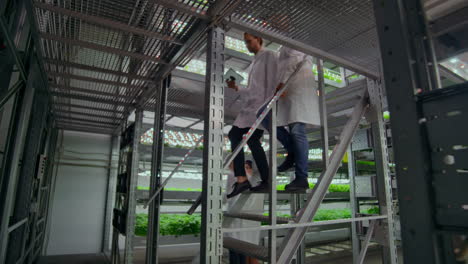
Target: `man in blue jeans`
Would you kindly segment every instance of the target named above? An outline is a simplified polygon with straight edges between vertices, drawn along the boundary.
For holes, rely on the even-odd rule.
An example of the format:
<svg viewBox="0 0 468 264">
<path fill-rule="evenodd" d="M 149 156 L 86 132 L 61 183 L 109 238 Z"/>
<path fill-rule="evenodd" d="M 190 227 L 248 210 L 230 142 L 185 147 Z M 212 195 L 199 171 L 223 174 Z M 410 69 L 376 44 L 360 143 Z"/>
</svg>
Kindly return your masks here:
<svg viewBox="0 0 468 264">
<path fill-rule="evenodd" d="M 288 154 L 284 162 L 278 168 L 278 172 L 283 172 L 295 166 L 295 179 L 284 188 L 289 191 L 301 191 L 309 188 L 308 181 L 308 160 L 309 146 L 306 131 L 306 125 L 320 126 L 319 103 L 317 89 L 318 86 L 312 71 L 312 58 L 302 53 L 283 46 L 280 51 L 278 66 L 279 83 L 276 89 L 277 91 L 281 89 L 301 61 L 306 60 L 300 70 L 289 81 L 287 91 L 278 99 L 277 116 L 277 138 L 287 150 Z M 264 128 L 269 128 L 270 115 L 263 122 Z"/>
</svg>

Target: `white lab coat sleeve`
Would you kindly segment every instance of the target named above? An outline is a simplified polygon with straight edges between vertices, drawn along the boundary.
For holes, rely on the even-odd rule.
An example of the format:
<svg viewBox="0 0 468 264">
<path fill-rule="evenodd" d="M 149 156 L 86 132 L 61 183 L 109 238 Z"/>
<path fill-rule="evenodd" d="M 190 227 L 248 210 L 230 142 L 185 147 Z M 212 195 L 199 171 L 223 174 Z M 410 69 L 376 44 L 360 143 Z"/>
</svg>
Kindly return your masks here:
<svg viewBox="0 0 468 264">
<path fill-rule="evenodd" d="M 279 60 L 278 55 L 277 53 L 272 51 L 268 51 L 269 56 L 266 62 L 266 71 L 267 69 L 266 76 L 267 76 L 265 82 L 265 96 L 264 101 L 269 100 L 274 93 L 275 89 L 278 84 L 278 64 Z"/>
<path fill-rule="evenodd" d="M 295 70 L 297 66 L 301 61 L 301 57 L 295 55 L 291 56 L 287 53 L 284 55 L 286 56 L 282 62 L 283 67 L 281 67 L 281 71 L 283 71 L 278 74 L 280 77 L 280 82 L 284 84 L 292 74 Z"/>
</svg>

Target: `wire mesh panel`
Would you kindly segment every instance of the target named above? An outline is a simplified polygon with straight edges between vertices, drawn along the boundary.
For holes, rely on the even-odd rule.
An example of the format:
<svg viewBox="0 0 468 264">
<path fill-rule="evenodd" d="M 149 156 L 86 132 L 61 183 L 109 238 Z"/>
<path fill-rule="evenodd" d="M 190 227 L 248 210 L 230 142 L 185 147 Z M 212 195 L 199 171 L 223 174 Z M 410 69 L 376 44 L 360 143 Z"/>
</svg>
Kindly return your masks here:
<svg viewBox="0 0 468 264">
<path fill-rule="evenodd" d="M 267 1 L 247 1 L 235 11 L 234 20 L 247 23 L 247 25 L 278 34 L 283 37 L 314 47 L 354 62 L 371 70 L 378 70 L 377 62 L 378 54 L 375 25 L 372 2 L 367 0 L 363 1 L 357 0 L 337 1 L 333 0 L 291 1 L 265 0 Z"/>
<path fill-rule="evenodd" d="M 139 2 L 122 0 L 116 1 L 48 1 L 39 0 L 33 1 L 35 17 L 41 40 L 44 65 L 48 75 L 51 89 L 54 93 L 54 102 L 59 104 L 53 109 L 75 126 L 77 117 L 70 113 L 78 114 L 76 109 L 72 105 L 82 108 L 86 107 L 96 109 L 122 111 L 130 109 L 134 100 L 140 95 L 142 90 L 155 88 L 153 77 L 169 59 L 171 54 L 183 44 L 198 21 L 192 15 L 175 11 L 171 12 L 171 25 L 165 26 L 163 15 L 166 8 L 155 1 L 147 1 Z M 203 12 L 209 8 L 208 1 L 191 1 L 179 2 L 189 8 Z M 92 115 L 87 111 L 80 111 L 79 118 L 105 123 L 109 115 L 99 118 L 100 112 Z M 112 121 L 118 124 L 125 113 L 114 114 Z M 95 128 L 94 124 L 88 127 Z"/>
</svg>

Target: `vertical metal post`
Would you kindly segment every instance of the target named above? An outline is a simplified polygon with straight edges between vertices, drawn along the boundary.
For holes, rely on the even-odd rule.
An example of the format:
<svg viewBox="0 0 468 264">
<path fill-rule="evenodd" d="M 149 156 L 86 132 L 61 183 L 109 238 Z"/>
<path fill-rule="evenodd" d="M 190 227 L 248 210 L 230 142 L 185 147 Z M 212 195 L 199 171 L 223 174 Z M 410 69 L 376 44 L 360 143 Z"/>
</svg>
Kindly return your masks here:
<svg viewBox="0 0 468 264">
<path fill-rule="evenodd" d="M 135 122 L 133 138 L 132 142 L 131 167 L 129 177 L 130 175 L 130 182 L 127 199 L 127 215 L 126 228 L 125 251 L 124 259 L 125 264 L 129 264 L 133 263 L 134 235 L 135 226 L 136 196 L 136 191 L 138 180 L 139 156 L 139 150 L 141 131 L 143 119 L 143 109 L 136 109 L 135 114 Z"/>
<path fill-rule="evenodd" d="M 277 170 L 277 136 L 276 103 L 272 106 L 271 113 L 270 135 L 269 139 L 270 149 L 269 171 L 270 169 L 269 188 L 269 223 L 273 226 L 277 224 L 277 214 L 276 216 L 277 198 L 276 178 Z M 277 254 L 276 253 L 276 230 L 273 229 L 268 231 L 269 263 L 274 264 L 276 263 Z"/>
<path fill-rule="evenodd" d="M 24 140 L 27 132 L 35 91 L 32 81 L 29 81 L 24 92 L 24 96 L 16 111 L 17 117 L 12 119 L 12 126 L 9 135 L 10 141 L 5 152 L 6 157 L 3 169 L 4 171 L 1 184 L 0 201 L 0 214 L 1 218 L 0 227 L 0 263 L 5 263 L 7 252 L 8 230 L 10 215 L 12 209 L 15 191 L 16 180 L 18 175 L 19 166 L 18 165 L 21 158 L 21 153 L 24 146 Z M 30 72 L 28 80 L 33 80 L 32 76 L 36 73 L 37 67 L 34 67 L 38 64 L 33 63 L 33 68 Z"/>
<path fill-rule="evenodd" d="M 374 0 L 374 9 L 381 53 L 386 92 L 391 119 L 392 136 L 393 142 L 392 146 L 395 159 L 399 201 L 399 207 L 404 263 L 419 263 L 432 264 L 436 263 L 437 240 L 434 234 L 436 230 L 432 201 L 431 161 L 429 149 L 424 130 L 419 121 L 422 116 L 421 111 L 414 98 L 418 91 L 426 91 L 437 87 L 437 73 L 433 50 L 425 48 L 430 45 L 431 38 L 428 33 L 428 26 L 421 0 L 389 1 Z"/>
<path fill-rule="evenodd" d="M 352 150 L 352 142 L 351 145 L 348 149 L 347 153 L 348 157 L 348 172 L 350 188 L 350 197 L 351 217 L 354 218 L 356 217 L 358 212 L 358 208 L 356 196 L 355 181 L 356 172 L 355 168 L 355 164 L 354 153 Z M 357 228 L 356 223 L 351 223 L 351 238 L 352 242 L 353 264 L 357 264 L 360 250 L 360 241 L 357 232 Z"/>
<path fill-rule="evenodd" d="M 114 203 L 116 184 L 117 173 L 116 164 L 114 157 L 118 156 L 119 151 L 119 144 L 120 140 L 118 135 L 112 135 L 110 149 L 109 154 L 109 158 L 107 176 L 107 185 L 106 194 L 105 211 L 103 233 L 103 239 L 101 249 L 102 252 L 107 253 L 110 249 L 110 238 L 112 226 L 112 214 Z"/>
<path fill-rule="evenodd" d="M 162 169 L 164 145 L 166 112 L 167 94 L 167 89 L 169 89 L 170 80 L 170 76 L 159 82 L 157 88 L 158 89 L 155 108 L 153 134 L 152 156 L 150 186 L 149 197 L 152 197 L 154 192 L 155 192 L 161 187 L 162 179 Z M 160 217 L 160 208 L 162 201 L 162 190 L 149 206 L 148 213 L 148 229 L 147 236 L 146 259 L 146 264 L 158 264 L 158 257 L 159 233 L 160 227 L 159 223 Z M 173 9 L 164 9 L 164 18 L 163 32 L 169 35 L 173 21 Z M 162 50 L 166 50 L 167 43 L 163 43 L 163 47 Z"/>
<path fill-rule="evenodd" d="M 322 141 L 322 150 L 323 148 L 322 156 L 323 170 L 327 170 L 326 169 L 329 163 L 329 149 L 328 128 L 327 111 L 326 106 L 324 86 L 325 86 L 324 78 L 323 65 L 323 60 L 319 59 L 317 60 L 318 82 L 319 108 L 320 114 L 320 121 L 321 129 L 320 129 Z"/>
<path fill-rule="evenodd" d="M 166 112 L 167 92 L 168 87 L 167 80 L 161 82 L 158 88 L 154 119 L 154 129 L 152 151 L 151 176 L 150 183 L 150 194 L 154 193 L 161 186 L 162 180 L 162 169 L 164 145 Z M 149 206 L 149 213 L 147 242 L 146 257 L 146 263 L 151 264 L 158 264 L 159 225 L 161 198 L 161 194 L 160 192 L 153 202 Z"/>
<path fill-rule="evenodd" d="M 218 27 L 214 27 L 208 30 L 207 57 L 207 66 L 205 86 L 204 134 L 202 196 L 202 221 L 201 244 L 201 254 L 200 263 L 207 263 L 214 264 L 221 263 L 221 259 L 223 250 L 222 243 L 222 196 L 223 158 L 223 150 L 224 136 L 223 132 L 224 120 L 224 82 L 223 77 L 224 71 L 225 43 L 224 45 L 225 34 L 224 30 Z"/>
<path fill-rule="evenodd" d="M 386 229 L 387 237 L 386 245 L 383 246 L 383 259 L 384 263 L 397 264 L 397 251 L 395 241 L 395 229 L 392 191 L 388 160 L 388 150 L 385 129 L 385 125 L 383 117 L 382 103 L 383 97 L 380 87 L 374 80 L 367 79 L 367 84 L 370 100 L 370 108 L 369 113 L 373 138 L 374 155 L 376 166 L 377 194 L 379 202 L 379 206 L 382 213 L 388 216 Z"/>
</svg>

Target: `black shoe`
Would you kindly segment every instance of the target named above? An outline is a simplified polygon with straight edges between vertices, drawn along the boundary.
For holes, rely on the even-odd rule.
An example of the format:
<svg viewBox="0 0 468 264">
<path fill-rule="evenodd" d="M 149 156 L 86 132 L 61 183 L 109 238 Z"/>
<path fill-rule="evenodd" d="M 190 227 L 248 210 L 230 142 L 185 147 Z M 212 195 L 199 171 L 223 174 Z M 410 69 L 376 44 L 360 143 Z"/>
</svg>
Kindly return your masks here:
<svg viewBox="0 0 468 264">
<path fill-rule="evenodd" d="M 263 180 L 259 185 L 250 188 L 250 191 L 255 192 L 268 192 L 269 190 L 269 184 L 267 182 L 263 182 Z"/>
<path fill-rule="evenodd" d="M 234 185 L 233 191 L 229 194 L 227 196 L 228 199 L 233 197 L 245 191 L 250 189 L 251 187 L 251 186 L 248 180 L 245 181 L 241 183 L 237 183 L 237 181 Z"/>
<path fill-rule="evenodd" d="M 309 188 L 309 184 L 308 184 L 307 180 L 301 180 L 295 179 L 290 183 L 285 186 L 285 190 L 288 191 L 304 191 L 308 189 Z"/>
<path fill-rule="evenodd" d="M 277 169 L 278 172 L 284 172 L 288 170 L 294 166 L 294 158 L 292 154 L 290 155 L 288 155 L 281 165 L 278 166 Z"/>
</svg>

